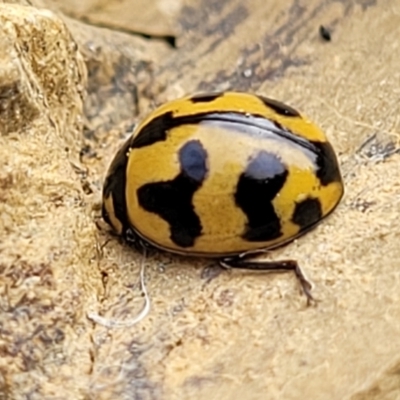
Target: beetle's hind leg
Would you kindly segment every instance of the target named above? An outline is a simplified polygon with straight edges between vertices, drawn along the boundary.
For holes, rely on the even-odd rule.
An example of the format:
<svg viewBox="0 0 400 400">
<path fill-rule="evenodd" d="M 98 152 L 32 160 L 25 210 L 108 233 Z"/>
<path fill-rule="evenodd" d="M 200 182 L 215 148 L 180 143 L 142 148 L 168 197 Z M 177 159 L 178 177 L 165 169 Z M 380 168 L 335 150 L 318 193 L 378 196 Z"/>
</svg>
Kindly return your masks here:
<svg viewBox="0 0 400 400">
<path fill-rule="evenodd" d="M 226 268 L 234 268 L 261 271 L 272 271 L 276 270 L 287 271 L 293 271 L 301 285 L 303 291 L 307 299 L 308 306 L 314 299 L 311 293 L 312 286 L 305 276 L 296 260 L 280 260 L 278 261 L 262 260 L 255 259 L 254 254 L 244 255 L 220 260 L 220 265 Z"/>
</svg>

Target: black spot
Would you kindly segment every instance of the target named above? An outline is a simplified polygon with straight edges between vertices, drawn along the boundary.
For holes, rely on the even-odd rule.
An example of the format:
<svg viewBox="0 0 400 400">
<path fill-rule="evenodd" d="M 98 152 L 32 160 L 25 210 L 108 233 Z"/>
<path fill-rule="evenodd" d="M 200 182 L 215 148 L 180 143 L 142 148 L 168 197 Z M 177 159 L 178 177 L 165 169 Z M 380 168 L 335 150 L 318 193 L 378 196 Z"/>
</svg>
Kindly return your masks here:
<svg viewBox="0 0 400 400">
<path fill-rule="evenodd" d="M 192 140 L 186 143 L 181 149 L 179 153 L 179 157 L 181 168 L 182 173 L 189 178 L 193 179 L 195 181 L 200 183 L 204 180 L 207 170 L 206 164 L 207 154 L 199 141 Z"/>
<path fill-rule="evenodd" d="M 155 213 L 169 223 L 171 239 L 175 244 L 183 248 L 193 246 L 196 238 L 201 235 L 202 228 L 200 220 L 195 211 L 192 203 L 193 195 L 200 187 L 206 176 L 207 172 L 206 162 L 207 160 L 207 154 L 199 141 L 190 141 L 183 146 L 179 153 L 179 160 L 181 167 L 181 171 L 175 179 L 168 181 L 145 184 L 137 190 L 139 205 L 147 211 Z"/>
<path fill-rule="evenodd" d="M 285 128 L 277 121 L 272 121 L 278 131 L 285 131 Z"/>
<path fill-rule="evenodd" d="M 142 129 L 135 137 L 132 142 L 131 148 L 139 148 L 151 145 L 159 141 L 163 141 L 167 139 L 168 130 L 175 126 L 176 126 L 176 119 L 174 119 L 172 112 L 168 112 L 155 118 L 145 126 Z"/>
<path fill-rule="evenodd" d="M 314 225 L 321 220 L 322 216 L 322 209 L 321 204 L 319 200 L 315 198 L 307 198 L 301 202 L 296 204 L 294 214 L 293 212 L 292 222 L 300 226 L 300 231 L 308 228 Z"/>
<path fill-rule="evenodd" d="M 272 109 L 277 113 L 284 116 L 289 117 L 300 117 L 300 115 L 298 111 L 291 107 L 281 102 L 259 95 L 258 94 L 258 98 L 268 107 Z"/>
<path fill-rule="evenodd" d="M 287 178 L 288 172 L 285 166 L 279 158 L 274 154 L 263 151 L 260 151 L 255 158 L 251 159 L 244 173 L 242 173 L 239 179 L 235 195 L 236 204 L 241 208 L 248 218 L 247 228 L 242 237 L 249 241 L 268 241 L 278 238 L 282 235 L 280 221 L 271 202 L 282 188 Z"/>
<path fill-rule="evenodd" d="M 317 169 L 316 174 L 322 185 L 325 186 L 333 182 L 341 182 L 342 180 L 336 155 L 330 143 L 328 142 L 318 142 L 314 141 L 316 142 L 311 142 L 315 148 L 315 153 L 317 156 L 316 163 Z"/>
<path fill-rule="evenodd" d="M 319 33 L 321 37 L 322 38 L 326 41 L 331 41 L 331 33 L 329 29 L 322 25 L 319 28 Z"/>
<path fill-rule="evenodd" d="M 127 214 L 127 207 L 125 195 L 126 173 L 126 167 L 128 159 L 127 154 L 129 150 L 131 142 L 131 138 L 129 138 L 120 149 L 117 153 L 110 166 L 103 188 L 103 198 L 108 198 L 112 194 L 115 217 L 122 223 L 124 232 L 129 226 Z M 111 225 L 110 219 L 103 203 L 102 210 L 102 217 L 107 223 Z"/>
<path fill-rule="evenodd" d="M 214 93 L 209 93 L 199 94 L 192 96 L 190 100 L 191 100 L 192 103 L 204 103 L 211 102 L 224 95 L 224 92 L 216 92 Z"/>
</svg>

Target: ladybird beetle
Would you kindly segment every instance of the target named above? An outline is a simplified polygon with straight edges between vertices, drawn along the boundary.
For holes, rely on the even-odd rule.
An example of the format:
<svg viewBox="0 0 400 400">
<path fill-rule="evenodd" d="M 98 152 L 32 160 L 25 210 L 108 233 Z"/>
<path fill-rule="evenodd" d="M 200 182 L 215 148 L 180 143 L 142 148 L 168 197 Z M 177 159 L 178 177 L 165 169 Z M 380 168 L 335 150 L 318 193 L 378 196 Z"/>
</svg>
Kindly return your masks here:
<svg viewBox="0 0 400 400">
<path fill-rule="evenodd" d="M 179 254 L 216 258 L 225 267 L 264 270 L 293 270 L 300 281 L 308 300 L 312 299 L 310 283 L 306 280 L 295 260 L 267 261 L 256 259 L 257 255 L 291 241 L 308 231 L 334 210 L 343 195 L 343 182 L 335 153 L 323 132 L 296 110 L 280 102 L 262 96 L 237 92 L 225 92 L 196 95 L 172 101 L 157 108 L 139 124 L 112 161 L 104 184 L 102 213 L 103 219 L 128 241 Z"/>
</svg>

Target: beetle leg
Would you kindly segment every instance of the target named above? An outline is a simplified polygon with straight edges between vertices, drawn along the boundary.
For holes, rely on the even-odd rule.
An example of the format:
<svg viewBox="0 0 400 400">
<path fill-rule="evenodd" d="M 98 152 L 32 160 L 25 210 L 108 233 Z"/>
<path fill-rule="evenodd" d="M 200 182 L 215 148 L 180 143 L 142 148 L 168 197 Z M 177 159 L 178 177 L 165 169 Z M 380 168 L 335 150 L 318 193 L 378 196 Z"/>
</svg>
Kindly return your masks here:
<svg viewBox="0 0 400 400">
<path fill-rule="evenodd" d="M 234 268 L 261 271 L 272 271 L 276 270 L 293 271 L 301 285 L 303 291 L 307 299 L 308 306 L 314 299 L 311 293 L 312 286 L 305 276 L 296 260 L 281 260 L 277 261 L 261 260 L 257 260 L 253 258 L 249 259 L 244 255 L 236 257 L 228 258 L 220 260 L 220 265 L 226 268 Z"/>
<path fill-rule="evenodd" d="M 127 243 L 141 253 L 152 250 L 153 248 L 150 244 L 137 235 L 131 228 L 127 228 L 124 234 L 124 237 Z"/>
</svg>

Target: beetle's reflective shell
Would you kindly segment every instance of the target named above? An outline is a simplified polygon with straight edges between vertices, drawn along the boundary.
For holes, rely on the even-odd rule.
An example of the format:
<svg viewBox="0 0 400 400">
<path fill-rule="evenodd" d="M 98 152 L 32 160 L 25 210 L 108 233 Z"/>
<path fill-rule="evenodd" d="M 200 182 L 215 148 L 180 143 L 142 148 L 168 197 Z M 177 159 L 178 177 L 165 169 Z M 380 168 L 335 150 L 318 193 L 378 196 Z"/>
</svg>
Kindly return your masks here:
<svg viewBox="0 0 400 400">
<path fill-rule="evenodd" d="M 188 97 L 165 104 L 154 111 L 140 124 L 115 157 L 111 165 L 105 182 L 103 196 L 103 217 L 121 235 L 131 232 L 153 245 L 171 252 L 216 257 L 238 254 L 252 250 L 276 247 L 294 239 L 316 225 L 336 207 L 343 195 L 343 184 L 336 156 L 330 144 L 321 130 L 295 110 L 279 102 L 259 96 L 241 93 L 227 92 Z"/>
</svg>

